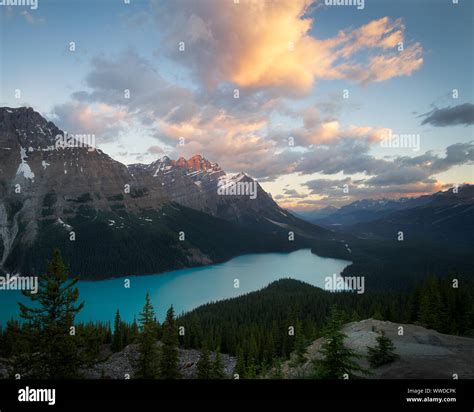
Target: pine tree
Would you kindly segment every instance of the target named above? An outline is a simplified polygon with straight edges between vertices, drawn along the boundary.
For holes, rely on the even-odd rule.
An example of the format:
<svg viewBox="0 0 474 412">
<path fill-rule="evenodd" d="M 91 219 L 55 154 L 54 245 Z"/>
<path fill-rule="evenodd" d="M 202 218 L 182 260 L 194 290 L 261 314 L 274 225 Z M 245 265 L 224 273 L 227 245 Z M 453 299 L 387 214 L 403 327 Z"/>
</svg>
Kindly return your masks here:
<svg viewBox="0 0 474 412">
<path fill-rule="evenodd" d="M 19 302 L 21 317 L 27 322 L 22 331 L 22 338 L 28 342 L 28 351 L 18 357 L 16 366 L 23 370 L 23 366 L 27 368 L 28 377 L 47 379 L 66 379 L 79 377 L 79 368 L 84 364 L 74 326 L 75 316 L 83 308 L 84 303 L 76 304 L 80 294 L 75 287 L 78 279 L 68 280 L 69 273 L 62 259 L 60 251 L 56 249 L 51 260 L 48 265 L 46 274 L 39 278 L 38 292 L 34 294 L 24 290 L 24 294 L 36 304 L 31 308 Z"/>
<path fill-rule="evenodd" d="M 278 358 L 274 363 L 274 365 L 270 372 L 269 378 L 272 379 L 284 379 L 284 375 L 282 366 L 282 362 L 280 358 Z"/>
<path fill-rule="evenodd" d="M 431 277 L 426 280 L 426 281 L 422 287 L 419 306 L 418 318 L 419 322 L 429 328 L 432 328 L 439 331 L 443 331 L 444 323 L 444 313 L 439 282 L 437 278 Z"/>
<path fill-rule="evenodd" d="M 372 367 L 378 367 L 392 362 L 399 358 L 398 354 L 394 353 L 395 347 L 390 339 L 386 337 L 384 332 L 382 331 L 380 335 L 376 339 L 377 343 L 377 347 L 368 347 L 368 358 L 369 362 Z"/>
<path fill-rule="evenodd" d="M 295 351 L 294 354 L 294 358 L 292 361 L 292 365 L 293 367 L 301 365 L 306 361 L 306 349 L 307 351 L 305 339 L 303 335 L 302 326 L 300 321 L 297 321 L 295 329 L 295 343 L 294 347 Z"/>
<path fill-rule="evenodd" d="M 160 361 L 160 378 L 165 379 L 180 379 L 180 374 L 178 366 L 179 359 L 178 352 L 178 347 L 179 341 L 177 329 L 175 323 L 173 306 L 171 306 L 167 312 L 165 321 L 162 328 L 162 345 Z"/>
<path fill-rule="evenodd" d="M 208 350 L 206 344 L 202 349 L 200 357 L 198 362 L 197 363 L 197 379 L 211 379 L 212 375 L 210 356 L 209 350 Z"/>
<path fill-rule="evenodd" d="M 114 325 L 114 330 L 112 339 L 112 343 L 111 347 L 112 351 L 117 352 L 122 350 L 124 346 L 124 326 L 122 323 L 120 316 L 119 310 L 118 309 L 115 316 Z"/>
<path fill-rule="evenodd" d="M 255 379 L 257 375 L 257 368 L 255 363 L 253 359 L 250 359 L 247 363 L 246 373 L 245 375 L 246 379 Z"/>
<path fill-rule="evenodd" d="M 239 347 L 237 350 L 237 360 L 234 372 L 236 374 L 239 376 L 239 379 L 246 379 L 246 364 L 243 350 Z"/>
<path fill-rule="evenodd" d="M 226 378 L 226 374 L 225 372 L 221 354 L 219 348 L 215 351 L 215 356 L 211 371 L 211 378 L 214 379 L 224 379 Z"/>
<path fill-rule="evenodd" d="M 138 339 L 139 333 L 139 328 L 135 317 L 134 320 L 130 328 L 129 341 L 129 343 L 133 343 L 134 342 Z"/>
<path fill-rule="evenodd" d="M 361 319 L 358 313 L 355 309 L 353 309 L 351 315 L 351 322 L 357 322 L 361 320 Z"/>
<path fill-rule="evenodd" d="M 156 326 L 154 320 L 154 310 L 150 300 L 149 292 L 146 295 L 145 304 L 139 318 L 140 328 L 140 333 L 138 339 L 138 344 L 139 356 L 135 366 L 135 374 L 137 378 L 148 379 L 154 379 L 158 377 L 158 366 L 159 356 L 157 344 L 157 339 Z"/>
<path fill-rule="evenodd" d="M 344 379 L 346 374 L 350 378 L 357 378 L 356 373 L 366 374 L 367 372 L 354 361 L 361 357 L 354 352 L 344 346 L 344 340 L 347 336 L 341 331 L 342 323 L 342 318 L 341 314 L 337 309 L 333 307 L 323 336 L 324 341 L 319 352 L 322 354 L 322 359 L 315 361 L 314 377 L 320 379 Z"/>
</svg>

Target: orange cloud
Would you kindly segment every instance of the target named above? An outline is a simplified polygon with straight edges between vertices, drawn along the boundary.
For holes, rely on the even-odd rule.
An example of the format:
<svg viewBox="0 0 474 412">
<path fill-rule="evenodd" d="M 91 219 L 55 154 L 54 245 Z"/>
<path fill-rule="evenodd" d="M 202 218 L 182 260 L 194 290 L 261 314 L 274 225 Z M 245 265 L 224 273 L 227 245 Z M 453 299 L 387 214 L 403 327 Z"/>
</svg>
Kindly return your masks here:
<svg viewBox="0 0 474 412">
<path fill-rule="evenodd" d="M 384 128 L 378 128 L 367 126 L 356 126 L 352 125 L 346 128 L 341 127 L 341 124 L 336 120 L 331 119 L 327 120 L 321 119 L 319 112 L 315 107 L 310 107 L 303 110 L 302 114 L 303 118 L 303 127 L 296 132 L 296 144 L 301 145 L 324 144 L 342 137 L 346 138 L 363 139 L 367 141 L 367 143 L 371 144 L 382 140 L 385 135 L 386 137 L 391 130 Z"/>
<path fill-rule="evenodd" d="M 356 77 L 363 83 L 367 83 L 371 81 L 377 82 L 381 82 L 397 76 L 406 76 L 410 75 L 415 71 L 419 69 L 423 63 L 422 52 L 421 46 L 418 43 L 406 49 L 403 53 L 393 54 L 388 56 L 382 55 L 372 57 L 369 61 L 367 68 L 359 68 Z"/>
<path fill-rule="evenodd" d="M 241 0 L 237 5 L 230 1 L 211 1 L 187 2 L 185 7 L 182 1 L 178 0 L 165 10 L 157 11 L 158 18 L 167 19 L 159 24 L 168 32 L 166 38 L 173 50 L 179 41 L 186 41 L 186 53 L 174 52 L 174 57 L 196 72 L 208 87 L 214 87 L 220 82 L 229 81 L 242 88 L 260 89 L 265 88 L 283 88 L 286 94 L 300 94 L 309 91 L 318 79 L 353 78 L 362 82 L 386 80 L 393 77 L 408 75 L 419 68 L 423 62 L 421 45 L 406 46 L 404 51 L 398 51 L 397 46 L 405 41 L 405 28 L 400 19 L 394 21 L 386 17 L 375 20 L 355 29 L 340 31 L 335 37 L 322 40 L 313 37 L 310 32 L 315 22 L 307 15 L 314 0 Z M 372 51 L 371 57 L 362 57 L 356 54 L 363 50 Z M 174 17 L 175 23 L 169 22 Z"/>
</svg>

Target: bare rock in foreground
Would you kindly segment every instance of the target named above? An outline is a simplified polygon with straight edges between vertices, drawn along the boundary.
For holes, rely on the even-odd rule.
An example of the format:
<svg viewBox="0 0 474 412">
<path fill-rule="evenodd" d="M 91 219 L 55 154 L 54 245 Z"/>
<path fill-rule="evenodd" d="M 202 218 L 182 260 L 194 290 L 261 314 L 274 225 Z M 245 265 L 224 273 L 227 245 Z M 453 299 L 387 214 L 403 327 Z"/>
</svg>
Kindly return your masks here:
<svg viewBox="0 0 474 412">
<path fill-rule="evenodd" d="M 455 373 L 459 379 L 474 379 L 474 339 L 465 337 L 443 334 L 434 330 L 411 324 L 400 324 L 370 319 L 357 322 L 352 322 L 344 325 L 343 331 L 347 336 L 344 344 L 363 357 L 359 363 L 373 373 L 369 378 L 378 379 L 452 379 Z M 397 361 L 374 369 L 370 367 L 366 359 L 367 353 L 367 347 L 376 347 L 376 339 L 379 335 L 378 331 L 383 331 L 387 337 L 392 340 L 396 349 L 395 352 L 401 357 Z M 308 361 L 300 367 L 295 368 L 290 366 L 289 362 L 285 363 L 283 370 L 286 376 L 292 378 L 308 376 L 312 368 L 312 360 L 320 357 L 319 350 L 322 344 L 322 339 L 317 339 L 307 349 L 306 357 Z M 399 334 L 399 327 L 403 327 L 403 334 Z"/>
</svg>

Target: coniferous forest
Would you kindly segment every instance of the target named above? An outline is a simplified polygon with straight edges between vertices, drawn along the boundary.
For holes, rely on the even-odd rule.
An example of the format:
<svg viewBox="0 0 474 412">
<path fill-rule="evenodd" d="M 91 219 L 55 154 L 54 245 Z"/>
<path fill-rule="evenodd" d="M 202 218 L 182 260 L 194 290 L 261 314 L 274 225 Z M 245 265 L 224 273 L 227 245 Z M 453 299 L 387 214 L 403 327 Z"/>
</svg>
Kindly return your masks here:
<svg viewBox="0 0 474 412">
<path fill-rule="evenodd" d="M 82 378 L 81 371 L 97 362 L 102 348 L 107 347 L 113 353 L 118 353 L 129 345 L 137 345 L 139 356 L 133 364 L 133 376 L 138 379 L 180 379 L 178 349 L 196 349 L 201 352 L 195 377 L 201 379 L 237 378 L 241 379 L 278 378 L 282 361 L 302 362 L 305 349 L 311 342 L 322 337 L 333 344 L 322 348 L 323 360 L 315 366 L 314 378 L 334 378 L 334 371 L 344 370 L 355 375 L 360 368 L 352 357 L 358 357 L 344 346 L 344 335 L 340 330 L 343 324 L 369 318 L 404 324 L 418 324 L 447 334 L 474 336 L 474 284 L 464 279 L 462 288 L 452 287 L 454 280 L 429 277 L 411 291 L 385 292 L 369 292 L 361 295 L 351 292 L 329 292 L 296 280 L 282 278 L 259 291 L 235 298 L 204 305 L 190 312 L 176 316 L 172 306 L 168 309 L 164 323 L 158 322 L 149 295 L 145 296 L 143 309 L 132 323 L 123 322 L 118 310 L 113 323 L 75 323 L 75 316 L 84 307 L 75 285 L 78 279 L 71 279 L 60 252 L 56 250 L 45 275 L 41 278 L 39 294 L 30 296 L 36 304 L 31 306 L 20 304 L 22 321 L 10 321 L 0 332 L 0 357 L 7 359 L 11 377 L 20 376 L 55 379 Z M 397 359 L 389 339 L 381 335 L 377 340 L 378 347 L 369 349 L 371 364 L 376 365 Z M 233 374 L 224 373 L 221 357 L 221 352 L 237 358 Z M 338 365 L 341 360 L 347 359 L 347 365 Z M 216 351 L 211 360 L 209 351 Z"/>
</svg>

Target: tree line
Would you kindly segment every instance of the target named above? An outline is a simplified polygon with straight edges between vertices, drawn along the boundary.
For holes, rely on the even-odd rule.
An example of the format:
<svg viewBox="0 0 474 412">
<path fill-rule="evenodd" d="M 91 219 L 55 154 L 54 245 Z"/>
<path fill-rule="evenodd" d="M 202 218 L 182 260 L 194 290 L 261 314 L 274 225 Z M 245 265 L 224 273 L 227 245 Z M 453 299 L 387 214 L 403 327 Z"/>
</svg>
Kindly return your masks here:
<svg viewBox="0 0 474 412">
<path fill-rule="evenodd" d="M 53 379 L 80 378 L 82 370 L 98 362 L 101 349 L 105 344 L 114 352 L 119 352 L 132 343 L 137 345 L 139 356 L 133 365 L 136 378 L 157 379 L 180 379 L 179 348 L 192 348 L 202 351 L 196 367 L 196 377 L 204 379 L 226 378 L 220 352 L 236 357 L 235 377 L 252 379 L 261 376 L 279 377 L 281 364 L 293 354 L 296 363 L 302 363 L 307 345 L 317 338 L 331 336 L 326 340 L 333 343 L 322 356 L 328 361 L 315 367 L 315 376 L 328 377 L 330 373 L 322 373 L 332 363 L 336 370 L 336 360 L 347 359 L 350 365 L 355 366 L 350 360 L 355 355 L 335 343 L 343 344 L 340 329 L 342 324 L 371 317 L 401 323 L 417 323 L 444 333 L 474 335 L 474 284 L 465 280 L 458 284 L 452 279 L 428 278 L 411 291 L 383 292 L 370 292 L 360 295 L 349 292 L 332 293 L 295 280 L 282 279 L 261 290 L 239 297 L 205 305 L 176 318 L 173 307 L 169 308 L 162 325 L 156 318 L 154 309 L 148 294 L 138 319 L 130 323 L 124 322 L 117 311 L 113 324 L 97 322 L 79 323 L 74 320 L 82 308 L 75 279 L 71 279 L 60 253 L 56 250 L 45 275 L 41 277 L 37 295 L 26 294 L 35 304 L 30 307 L 19 302 L 22 321 L 10 321 L 0 332 L 0 356 L 9 359 L 13 378 L 17 374 L 22 376 Z M 393 359 L 391 342 L 381 335 L 377 340 L 378 348 L 371 352 L 373 366 Z"/>
</svg>

